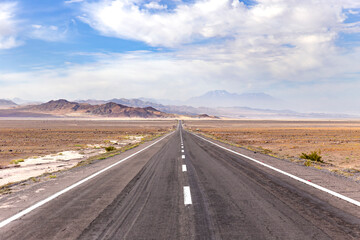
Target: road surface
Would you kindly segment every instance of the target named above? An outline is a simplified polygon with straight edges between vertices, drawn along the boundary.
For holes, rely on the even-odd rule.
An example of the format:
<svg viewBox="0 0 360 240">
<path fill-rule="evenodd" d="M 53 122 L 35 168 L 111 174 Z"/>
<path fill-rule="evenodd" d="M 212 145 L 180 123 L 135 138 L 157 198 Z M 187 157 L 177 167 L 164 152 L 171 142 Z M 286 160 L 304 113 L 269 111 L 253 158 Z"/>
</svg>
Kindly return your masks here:
<svg viewBox="0 0 360 240">
<path fill-rule="evenodd" d="M 218 147 L 180 128 L 177 131 L 140 153 L 96 176 L 38 207 L 0 228 L 0 239 L 168 239 L 360 239 L 360 228 L 359 207 L 276 172 L 253 163 L 247 159 Z"/>
</svg>

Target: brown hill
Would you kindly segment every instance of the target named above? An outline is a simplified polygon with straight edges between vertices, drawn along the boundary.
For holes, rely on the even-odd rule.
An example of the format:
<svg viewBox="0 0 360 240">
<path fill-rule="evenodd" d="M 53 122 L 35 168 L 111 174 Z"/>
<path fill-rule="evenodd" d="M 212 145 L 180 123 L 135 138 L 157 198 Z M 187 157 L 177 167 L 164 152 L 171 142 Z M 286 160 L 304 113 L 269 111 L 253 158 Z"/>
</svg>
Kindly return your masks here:
<svg viewBox="0 0 360 240">
<path fill-rule="evenodd" d="M 110 102 L 105 104 L 99 105 L 94 105 L 97 107 L 90 111 L 91 114 L 95 115 L 108 116 L 129 117 L 151 118 L 158 117 L 162 118 L 165 117 L 169 117 L 173 116 L 173 115 L 161 112 L 155 109 L 150 107 L 144 108 L 136 108 Z"/>
<path fill-rule="evenodd" d="M 200 119 L 206 118 L 204 119 L 208 118 L 215 119 L 219 119 L 219 117 L 215 116 L 211 116 L 207 114 L 202 114 L 193 116 L 195 118 L 202 118 Z"/>
<path fill-rule="evenodd" d="M 36 113 L 49 114 L 57 116 L 91 116 L 114 117 L 120 117 L 143 118 L 161 118 L 174 117 L 174 115 L 161 112 L 151 107 L 143 108 L 136 108 L 110 102 L 105 104 L 96 105 L 92 105 L 85 103 L 70 102 L 64 99 L 54 100 L 39 105 L 25 106 L 27 107 L 17 108 L 17 111 L 28 112 Z"/>
</svg>

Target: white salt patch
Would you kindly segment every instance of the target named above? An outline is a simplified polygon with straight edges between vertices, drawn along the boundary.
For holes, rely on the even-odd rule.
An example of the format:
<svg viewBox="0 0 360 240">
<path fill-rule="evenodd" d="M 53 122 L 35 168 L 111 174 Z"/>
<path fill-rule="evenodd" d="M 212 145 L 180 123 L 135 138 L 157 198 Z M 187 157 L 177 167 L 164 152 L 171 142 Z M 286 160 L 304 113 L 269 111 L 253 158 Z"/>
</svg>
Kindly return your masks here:
<svg viewBox="0 0 360 240">
<path fill-rule="evenodd" d="M 80 159 L 84 157 L 84 155 L 76 151 L 63 151 L 65 152 L 61 152 L 55 155 L 48 155 L 41 157 L 31 158 L 25 159 L 25 161 L 20 163 L 19 165 L 22 167 L 39 164 L 49 163 L 59 161 L 68 161 L 78 159 Z"/>
<path fill-rule="evenodd" d="M 0 186 L 13 182 L 23 181 L 24 180 L 41 175 L 48 172 L 53 172 L 61 170 L 75 166 L 79 161 L 85 157 L 85 155 L 78 152 L 80 151 L 64 151 L 56 154 L 53 154 L 40 157 L 35 157 L 29 158 L 24 160 L 24 162 L 19 163 L 20 167 L 12 168 L 0 169 Z M 90 155 L 95 155 L 105 151 L 100 149 L 96 152 Z"/>
</svg>

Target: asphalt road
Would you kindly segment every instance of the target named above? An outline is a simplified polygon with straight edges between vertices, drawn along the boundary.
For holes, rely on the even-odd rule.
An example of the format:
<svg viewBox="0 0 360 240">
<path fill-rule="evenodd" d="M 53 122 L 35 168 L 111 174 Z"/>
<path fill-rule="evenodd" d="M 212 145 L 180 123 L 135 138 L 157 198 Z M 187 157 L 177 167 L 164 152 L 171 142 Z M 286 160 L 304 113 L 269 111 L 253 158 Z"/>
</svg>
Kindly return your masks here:
<svg viewBox="0 0 360 240">
<path fill-rule="evenodd" d="M 47 203 L 0 229 L 0 239 L 213 239 L 360 239 L 360 219 L 356 211 L 350 211 L 358 208 L 342 200 L 274 172 L 262 168 L 244 158 L 217 147 L 183 130 L 179 130 L 164 140 L 153 155 L 140 154 L 130 159 L 128 164 L 120 164 Z"/>
</svg>

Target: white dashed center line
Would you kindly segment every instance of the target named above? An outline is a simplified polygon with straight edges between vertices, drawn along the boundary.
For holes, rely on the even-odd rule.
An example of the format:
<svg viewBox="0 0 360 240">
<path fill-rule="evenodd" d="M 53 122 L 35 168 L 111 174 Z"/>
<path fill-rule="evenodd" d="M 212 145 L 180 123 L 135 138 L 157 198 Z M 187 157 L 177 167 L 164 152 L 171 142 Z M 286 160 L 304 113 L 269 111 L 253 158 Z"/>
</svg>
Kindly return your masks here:
<svg viewBox="0 0 360 240">
<path fill-rule="evenodd" d="M 185 172 L 187 171 L 187 166 L 186 165 L 182 165 L 182 171 Z"/>
<path fill-rule="evenodd" d="M 187 205 L 193 204 L 192 203 L 191 195 L 190 191 L 190 187 L 188 186 L 184 186 L 184 204 Z"/>
<path fill-rule="evenodd" d="M 185 206 L 190 205 L 192 204 L 192 200 L 191 195 L 190 188 L 189 186 L 185 186 L 183 187 L 184 195 L 184 202 Z M 184 147 L 183 143 L 182 132 L 180 128 L 180 132 L 181 148 L 181 153 L 184 153 L 181 156 L 182 159 L 185 159 L 184 151 Z M 182 172 L 187 172 L 187 167 L 184 163 L 182 166 Z"/>
</svg>

